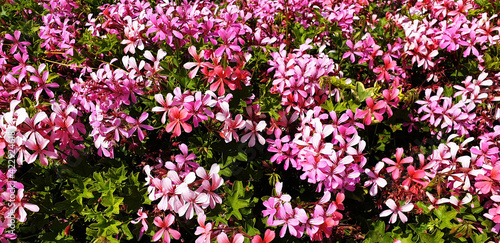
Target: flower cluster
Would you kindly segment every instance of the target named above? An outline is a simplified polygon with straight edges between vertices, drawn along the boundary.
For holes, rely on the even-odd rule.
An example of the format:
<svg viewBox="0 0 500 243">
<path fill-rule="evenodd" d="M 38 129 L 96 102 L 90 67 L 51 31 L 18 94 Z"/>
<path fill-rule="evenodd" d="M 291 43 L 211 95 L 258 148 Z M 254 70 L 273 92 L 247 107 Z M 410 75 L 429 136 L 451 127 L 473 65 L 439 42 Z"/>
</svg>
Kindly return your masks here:
<svg viewBox="0 0 500 243">
<path fill-rule="evenodd" d="M 332 229 L 338 225 L 343 216 L 338 210 L 344 210 L 343 202 L 345 197 L 343 193 L 338 193 L 334 201 L 331 200 L 331 193 L 327 191 L 320 200 L 316 202 L 312 202 L 307 205 L 300 205 L 296 207 L 292 207 L 290 195 L 282 194 L 283 183 L 277 182 L 275 186 L 276 197 L 271 197 L 262 204 L 267 208 L 263 212 L 264 216 L 268 216 L 267 224 L 271 226 L 281 226 L 280 237 L 283 238 L 287 231 L 293 236 L 300 238 L 306 233 L 313 241 L 320 241 L 326 236 L 328 239 L 332 233 Z"/>
<path fill-rule="evenodd" d="M 119 0 L 103 5 L 98 1 L 29 1 L 37 6 L 23 13 L 39 9 L 43 16 L 22 16 L 26 21 L 4 21 L 8 31 L 0 33 L 0 156 L 15 157 L 18 167 L 64 165 L 82 155 L 100 166 L 112 161 L 141 161 L 146 177 L 145 196 L 152 204 L 139 209 L 134 223 L 139 237 L 149 233 L 154 241 L 188 240 L 195 236 L 197 242 L 270 242 L 277 234 L 265 227 L 278 227 L 280 238 L 293 237 L 319 241 L 342 232 L 341 221 L 356 224 L 358 219 L 347 213 L 346 204 L 369 195 L 374 202 L 370 209 L 361 208 L 377 222 L 385 219 L 401 228 L 390 233 L 392 240 L 401 229 L 409 238 L 407 222 L 417 223 L 430 232 L 439 227 L 413 219 L 446 207 L 457 211 L 459 224 L 448 235 L 498 234 L 500 230 L 500 71 L 500 22 L 494 11 L 500 6 L 493 1 L 449 0 L 408 1 L 321 0 L 173 1 Z M 24 199 L 24 186 L 7 175 L 0 172 L 0 240 L 15 239 L 15 235 L 6 232 L 9 214 L 21 222 L 26 222 L 26 209 L 36 212 L 40 209 Z M 469 212 L 495 225 L 474 225 L 463 215 Z M 288 188 L 291 195 L 300 194 L 299 200 L 281 192 L 284 184 L 296 179 L 297 188 Z M 133 235 L 125 228 L 111 230 L 115 238 Z M 14 149 L 9 148 L 6 131 L 15 131 Z M 181 223 L 194 231 L 194 236 L 184 234 Z M 304 188 L 316 188 L 305 197 Z M 266 225 L 261 225 L 258 218 L 267 217 Z M 263 205 L 265 210 L 256 213 L 257 205 Z M 267 198 L 273 188 L 276 195 Z M 362 239 L 353 232 L 353 239 Z"/>
</svg>

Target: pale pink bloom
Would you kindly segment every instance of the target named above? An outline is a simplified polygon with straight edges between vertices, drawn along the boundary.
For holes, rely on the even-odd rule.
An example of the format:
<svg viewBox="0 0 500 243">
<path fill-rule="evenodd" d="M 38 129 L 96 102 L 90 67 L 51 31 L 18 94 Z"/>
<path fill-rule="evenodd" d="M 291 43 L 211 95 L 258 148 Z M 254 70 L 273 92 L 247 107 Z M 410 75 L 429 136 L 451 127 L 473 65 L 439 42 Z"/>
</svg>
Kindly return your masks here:
<svg viewBox="0 0 500 243">
<path fill-rule="evenodd" d="M 16 219 L 20 221 L 21 222 L 25 222 L 26 220 L 27 214 L 25 210 L 25 208 L 33 212 L 38 212 L 40 208 L 36 205 L 29 203 L 27 203 L 22 200 L 24 196 L 24 190 L 23 188 L 19 188 L 15 197 L 14 202 L 12 202 L 13 206 L 11 209 L 12 210 L 16 212 Z M 8 191 L 4 191 L 1 196 L 5 201 L 9 201 L 11 197 L 11 192 L 10 194 Z"/>
<path fill-rule="evenodd" d="M 471 194 L 469 193 L 467 193 L 462 200 L 457 200 L 459 199 L 455 196 L 451 196 L 450 198 L 442 198 L 437 201 L 437 204 L 441 204 L 448 203 L 453 205 L 456 207 L 458 207 L 462 205 L 467 204 L 471 202 L 473 198 Z"/>
<path fill-rule="evenodd" d="M 142 225 L 139 237 L 139 239 L 141 239 L 144 232 L 148 230 L 148 225 L 147 220 L 148 216 L 147 213 L 143 212 L 142 209 L 143 211 L 142 206 L 137 213 L 139 217 L 136 219 L 131 221 L 132 224 L 136 224 L 140 222 L 141 222 Z"/>
<path fill-rule="evenodd" d="M 411 203 L 401 206 L 397 205 L 395 201 L 393 199 L 389 199 L 386 201 L 386 205 L 390 208 L 387 210 L 383 211 L 380 215 L 380 217 L 386 217 L 392 214 L 389 223 L 393 224 L 397 221 L 398 215 L 403 223 L 406 223 L 408 219 L 404 212 L 409 212 L 413 209 L 414 205 Z"/>
<path fill-rule="evenodd" d="M 50 151 L 46 149 L 47 146 L 50 142 L 50 140 L 45 138 L 41 135 L 38 133 L 36 133 L 35 136 L 25 142 L 26 147 L 31 150 L 35 151 L 34 153 L 29 156 L 26 160 L 27 164 L 33 163 L 37 158 L 39 156 L 40 161 L 42 165 L 48 165 L 48 162 L 47 157 L 53 158 L 53 159 L 57 158 L 57 154 L 53 151 Z"/>
<path fill-rule="evenodd" d="M 255 141 L 256 137 L 261 145 L 262 145 L 266 142 L 265 141 L 264 137 L 258 132 L 262 132 L 265 129 L 266 125 L 266 121 L 261 121 L 257 123 L 253 121 L 247 120 L 245 126 L 246 126 L 246 130 L 251 132 L 244 135 L 241 139 L 243 143 L 247 142 L 249 139 L 249 143 L 248 145 L 249 147 L 253 147 L 255 145 Z"/>
<path fill-rule="evenodd" d="M 194 69 L 189 72 L 189 76 L 191 79 L 195 77 L 199 69 L 204 67 L 208 65 L 204 62 L 203 62 L 201 58 L 204 57 L 204 50 L 201 51 L 199 55 L 197 54 L 196 47 L 194 46 L 190 46 L 188 49 L 188 51 L 192 57 L 197 61 L 195 62 L 189 62 L 184 64 L 183 67 L 186 69 L 190 69 L 194 67 L 196 67 Z"/>
<path fill-rule="evenodd" d="M 369 193 L 371 196 L 375 196 L 378 192 L 378 187 L 382 188 L 386 186 L 387 182 L 383 177 L 379 175 L 380 171 L 383 169 L 385 164 L 382 162 L 378 162 L 373 170 L 365 169 L 365 172 L 371 179 L 365 182 L 364 186 L 366 187 L 372 185 L 371 189 L 370 187 Z"/>
<path fill-rule="evenodd" d="M 188 190 L 188 191 L 183 192 L 181 196 L 185 203 L 184 205 L 180 207 L 177 211 L 179 215 L 180 216 L 184 216 L 184 214 L 187 219 L 191 219 L 194 215 L 195 211 L 197 215 L 204 214 L 204 212 L 200 205 L 206 202 L 208 198 L 207 199 L 208 196 L 204 193 L 200 193 L 198 194 L 192 191 Z"/>
<path fill-rule="evenodd" d="M 162 106 L 160 107 L 156 107 L 152 108 L 152 111 L 158 113 L 164 112 L 163 113 L 161 120 L 162 124 L 165 124 L 166 120 L 166 117 L 170 109 L 174 106 L 178 105 L 179 102 L 173 100 L 173 95 L 170 93 L 168 93 L 165 100 L 162 94 L 156 94 L 155 96 L 155 100 Z"/>
<path fill-rule="evenodd" d="M 217 242 L 220 243 L 242 243 L 244 242 L 244 238 L 242 234 L 239 234 L 239 233 L 233 236 L 232 241 L 229 240 L 227 235 L 223 232 L 217 236 Z"/>
</svg>

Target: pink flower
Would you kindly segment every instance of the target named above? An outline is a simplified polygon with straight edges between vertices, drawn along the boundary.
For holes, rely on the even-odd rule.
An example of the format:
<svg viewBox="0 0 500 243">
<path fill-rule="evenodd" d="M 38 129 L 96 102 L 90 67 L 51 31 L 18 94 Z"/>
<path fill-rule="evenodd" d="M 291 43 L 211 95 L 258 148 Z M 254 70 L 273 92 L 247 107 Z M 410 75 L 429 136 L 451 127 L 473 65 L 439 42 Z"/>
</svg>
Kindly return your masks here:
<svg viewBox="0 0 500 243">
<path fill-rule="evenodd" d="M 174 239 L 178 240 L 180 238 L 181 234 L 176 230 L 169 228 L 172 224 L 174 222 L 175 218 L 172 214 L 168 214 L 163 220 L 159 217 L 154 218 L 154 223 L 156 226 L 161 228 L 153 237 L 153 241 L 157 241 L 161 238 L 163 238 L 163 242 L 165 243 L 165 242 L 169 243 L 171 238 L 171 235 Z"/>
<path fill-rule="evenodd" d="M 272 241 L 275 237 L 275 232 L 269 229 L 267 229 L 265 233 L 264 239 L 262 239 L 260 235 L 258 235 L 254 236 L 251 242 L 252 243 L 268 243 Z"/>
<path fill-rule="evenodd" d="M 210 243 L 211 241 L 211 235 L 213 231 L 212 226 L 213 228 L 212 223 L 209 223 L 205 224 L 206 216 L 205 214 L 199 214 L 197 219 L 199 226 L 196 228 L 195 235 L 201 235 L 197 238 L 196 243 Z"/>
<path fill-rule="evenodd" d="M 216 49 L 214 53 L 216 57 L 221 57 L 225 51 L 230 61 L 232 58 L 232 51 L 238 52 L 242 50 L 241 49 L 236 43 L 238 42 L 235 40 L 233 41 L 237 34 L 236 29 L 232 28 L 227 29 L 229 30 L 225 30 L 221 29 L 217 32 L 220 38 L 222 39 L 223 43 L 218 49 Z"/>
<path fill-rule="evenodd" d="M 394 61 L 392 61 L 392 59 L 389 55 L 385 55 L 383 58 L 384 62 L 384 66 L 374 68 L 373 71 L 376 73 L 380 73 L 377 78 L 377 80 L 381 80 L 390 81 L 390 75 L 388 71 L 391 70 L 395 71 L 394 70 L 394 69 L 397 65 L 398 64 Z"/>
<path fill-rule="evenodd" d="M 378 101 L 375 105 L 372 97 L 368 97 L 366 100 L 367 108 L 367 110 L 361 110 L 357 109 L 355 116 L 356 119 L 364 118 L 363 122 L 364 122 L 365 125 L 370 125 L 372 121 L 372 115 L 379 121 L 383 121 L 383 116 L 381 115 L 385 112 L 385 108 L 386 106 L 385 101 Z M 378 113 L 377 110 L 381 110 Z"/>
<path fill-rule="evenodd" d="M 372 186 L 369 191 L 370 196 L 375 196 L 378 192 L 378 187 L 382 188 L 386 186 L 387 182 L 383 177 L 379 175 L 380 171 L 382 170 L 384 166 L 384 162 L 378 162 L 373 170 L 365 169 L 365 172 L 371 179 L 365 182 L 364 185 L 366 187 L 372 185 Z"/>
<path fill-rule="evenodd" d="M 43 92 L 41 91 L 45 91 L 46 93 L 50 98 L 54 98 L 54 93 L 48 88 L 55 88 L 59 87 L 59 84 L 55 83 L 47 83 L 49 76 L 49 72 L 47 71 L 42 71 L 45 69 L 46 65 L 42 63 L 42 64 L 39 65 L 38 70 L 35 70 L 34 74 L 30 76 L 30 80 L 38 83 L 38 86 L 35 92 L 35 97 L 36 101 L 38 101 L 41 93 Z"/>
<path fill-rule="evenodd" d="M 189 62 L 184 64 L 183 67 L 186 69 L 190 69 L 194 67 L 196 67 L 194 69 L 189 72 L 189 76 L 191 79 L 195 77 L 199 69 L 208 65 L 204 62 L 203 62 L 201 58 L 204 56 L 204 50 L 201 51 L 199 55 L 197 54 L 195 46 L 190 46 L 188 49 L 188 51 L 192 57 L 197 61 L 195 62 Z"/>
<path fill-rule="evenodd" d="M 137 131 L 138 133 L 138 137 L 140 141 L 143 141 L 145 137 L 145 133 L 141 128 L 148 130 L 153 130 L 155 129 L 151 126 L 142 124 L 148 117 L 148 113 L 145 112 L 140 116 L 141 117 L 137 120 L 129 116 L 126 119 L 127 122 L 132 126 L 130 130 L 128 132 L 128 137 L 131 137 L 134 132 Z"/>
<path fill-rule="evenodd" d="M 40 208 L 36 205 L 29 203 L 27 203 L 22 200 L 24 196 L 24 190 L 23 188 L 19 188 L 15 197 L 11 210 L 17 211 L 16 215 L 16 219 L 17 219 L 21 222 L 25 222 L 26 220 L 27 214 L 25 210 L 25 208 L 33 212 L 38 212 Z M 1 196 L 5 201 L 9 201 L 12 196 L 11 195 L 8 191 L 4 191 Z"/>
<path fill-rule="evenodd" d="M 412 163 L 414 158 L 410 157 L 402 159 L 401 159 L 403 152 L 403 148 L 397 148 L 396 155 L 395 153 L 396 158 L 396 162 L 388 158 L 385 158 L 381 160 L 387 164 L 392 165 L 386 169 L 387 172 L 392 173 L 392 178 L 395 180 L 399 178 L 400 177 L 401 171 L 403 168 L 403 164 L 408 163 Z"/>
<path fill-rule="evenodd" d="M 481 174 L 477 175 L 476 180 L 475 187 L 483 194 L 487 194 L 491 191 L 494 184 L 495 182 L 496 184 L 500 183 L 500 165 L 497 165 L 491 169 L 491 171 L 490 176 L 486 176 Z"/>
<path fill-rule="evenodd" d="M 258 132 L 262 132 L 265 129 L 266 125 L 266 121 L 260 121 L 257 125 L 257 123 L 253 121 L 247 120 L 246 123 L 246 130 L 251 132 L 244 135 L 240 140 L 244 143 L 248 141 L 250 139 L 249 143 L 248 144 L 249 147 L 253 147 L 255 145 L 255 141 L 256 137 L 261 145 L 262 145 L 266 142 L 265 141 L 264 137 Z"/>
<path fill-rule="evenodd" d="M 132 220 L 131 222 L 132 224 L 136 224 L 139 222 L 141 222 L 142 225 L 139 237 L 139 239 L 141 239 L 144 232 L 148 230 L 148 225 L 147 220 L 148 216 L 147 213 L 143 212 L 141 207 L 137 213 L 139 217 L 135 220 Z"/>
<path fill-rule="evenodd" d="M 223 231 L 222 233 L 217 236 L 217 242 L 220 243 L 242 243 L 244 242 L 244 238 L 242 234 L 237 234 L 233 236 L 232 241 L 229 240 L 227 236 Z"/>
<path fill-rule="evenodd" d="M 208 198 L 207 194 L 201 193 L 196 193 L 190 190 L 187 190 L 182 193 L 182 199 L 184 200 L 185 204 L 178 209 L 178 212 L 179 216 L 184 216 L 184 214 L 187 219 L 191 219 L 194 215 L 194 211 L 198 215 L 203 214 L 204 212 L 200 205 L 201 204 L 206 202 Z"/>
<path fill-rule="evenodd" d="M 403 223 L 404 223 L 408 220 L 406 216 L 403 212 L 408 212 L 412 210 L 414 206 L 412 203 L 402 206 L 396 205 L 395 201 L 392 199 L 390 199 L 386 201 L 386 205 L 390 208 L 387 210 L 383 211 L 380 215 L 380 217 L 386 217 L 392 214 L 389 223 L 393 224 L 397 221 L 398 215 Z"/>
<path fill-rule="evenodd" d="M 176 105 L 178 105 L 179 102 L 173 100 L 173 96 L 170 92 L 166 97 L 166 101 L 164 98 L 162 94 L 156 94 L 155 96 L 155 100 L 163 107 L 156 107 L 152 108 L 152 111 L 158 113 L 164 112 L 163 113 L 161 120 L 162 124 L 165 124 L 166 120 L 166 116 L 171 108 L 172 107 Z"/>
<path fill-rule="evenodd" d="M 50 139 L 45 139 L 43 136 L 36 132 L 35 136 L 25 142 L 26 147 L 36 152 L 32 154 L 26 159 L 27 164 L 33 163 L 40 154 L 39 158 L 42 165 L 48 165 L 48 161 L 46 156 L 50 157 L 51 158 L 57 158 L 57 154 L 53 151 L 46 150 L 47 145 L 50 143 Z"/>
<path fill-rule="evenodd" d="M 21 32 L 17 30 L 15 31 L 14 32 L 14 36 L 7 34 L 5 35 L 5 39 L 7 39 L 13 42 L 12 46 L 10 50 L 10 54 L 14 54 L 18 48 L 22 53 L 24 53 L 26 52 L 26 45 L 30 45 L 30 42 L 26 42 L 26 41 L 21 42 L 19 41 L 21 33 Z"/>
<path fill-rule="evenodd" d="M 229 67 L 229 66 L 224 69 L 223 67 L 219 65 L 214 68 L 214 70 L 209 73 L 210 79 L 209 77 L 209 81 L 213 84 L 210 85 L 210 90 L 214 92 L 218 90 L 217 95 L 221 96 L 225 94 L 225 84 L 232 90 L 236 90 L 236 85 L 230 78 L 231 75 L 233 71 L 231 67 Z M 213 83 L 213 80 L 217 80 Z"/>
<path fill-rule="evenodd" d="M 188 115 L 188 111 L 184 109 L 180 110 L 176 107 L 174 107 L 169 110 L 169 118 L 170 122 L 166 127 L 166 131 L 170 133 L 174 129 L 173 136 L 179 136 L 181 133 L 181 127 L 183 128 L 185 132 L 190 133 L 192 130 L 192 126 L 185 122 L 186 121 L 190 118 Z"/>
<path fill-rule="evenodd" d="M 408 176 L 407 177 L 403 182 L 402 184 L 404 187 L 404 188 L 408 190 L 412 181 L 421 185 L 425 187 L 428 183 L 426 177 L 426 172 L 423 170 L 415 170 L 415 168 L 411 165 L 407 167 Z"/>
</svg>

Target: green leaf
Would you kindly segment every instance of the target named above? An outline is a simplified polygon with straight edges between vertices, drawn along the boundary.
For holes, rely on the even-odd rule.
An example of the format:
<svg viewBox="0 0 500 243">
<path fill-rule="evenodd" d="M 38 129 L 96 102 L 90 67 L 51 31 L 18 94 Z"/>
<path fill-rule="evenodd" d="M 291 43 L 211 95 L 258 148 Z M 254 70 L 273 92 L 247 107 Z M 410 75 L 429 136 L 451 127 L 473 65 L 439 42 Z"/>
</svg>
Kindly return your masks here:
<svg viewBox="0 0 500 243">
<path fill-rule="evenodd" d="M 366 100 L 369 97 L 373 97 L 375 92 L 375 88 L 371 88 L 365 89 L 363 83 L 358 81 L 357 83 L 356 81 L 356 88 L 354 92 L 359 98 L 359 99 L 361 102 Z"/>
<path fill-rule="evenodd" d="M 441 224 L 440 222 L 439 227 L 440 229 L 449 228 L 450 230 L 454 226 L 451 220 L 456 219 L 457 212 L 454 210 L 447 211 L 447 208 L 449 208 L 445 205 L 443 205 L 438 208 L 438 209 L 433 211 L 436 216 L 441 220 Z"/>
<path fill-rule="evenodd" d="M 245 193 L 242 182 L 240 181 L 235 181 L 233 185 L 232 190 L 230 191 L 226 201 L 227 205 L 229 206 L 232 211 L 229 212 L 227 216 L 229 217 L 233 215 L 236 219 L 241 220 L 243 219 L 242 215 L 239 210 L 249 206 L 249 204 L 250 204 L 248 199 L 244 200 L 240 199 L 244 197 Z"/>
<path fill-rule="evenodd" d="M 83 198 L 93 198 L 94 196 L 92 192 L 87 189 L 87 185 L 91 182 L 91 178 L 87 178 L 84 182 L 81 178 L 77 178 L 76 182 L 77 183 L 73 185 L 74 189 L 72 190 L 66 190 L 64 193 L 68 195 L 71 202 L 76 201 L 79 205 L 83 206 Z"/>
<path fill-rule="evenodd" d="M 470 238 L 473 242 L 474 243 L 481 243 L 486 242 L 489 238 L 486 233 L 483 233 L 478 235 L 477 233 L 473 233 Z"/>
<path fill-rule="evenodd" d="M 111 216 L 113 214 L 119 214 L 120 204 L 121 206 L 123 202 L 123 198 L 121 197 L 114 197 L 113 193 L 110 191 L 109 191 L 104 195 L 102 197 L 101 204 L 108 208 L 104 211 L 107 217 Z"/>
<path fill-rule="evenodd" d="M 378 221 L 370 223 L 372 228 L 366 235 L 366 237 L 364 241 L 366 243 L 380 243 L 384 242 L 383 239 L 385 234 L 385 230 L 386 226 L 385 227 L 385 222 L 381 220 Z"/>
<path fill-rule="evenodd" d="M 425 214 L 431 213 L 430 212 L 430 211 L 427 205 L 424 203 L 420 201 L 416 203 L 418 207 L 418 208 L 422 209 Z"/>
<path fill-rule="evenodd" d="M 128 224 L 127 222 L 126 224 L 122 224 L 120 228 L 121 228 L 122 231 L 125 235 L 127 240 L 130 240 L 134 238 L 134 237 L 132 233 L 128 227 L 129 222 Z"/>
<path fill-rule="evenodd" d="M 242 161 L 246 161 L 248 160 L 247 157 L 246 153 L 240 152 L 238 152 L 238 155 L 236 157 L 237 160 Z"/>
<path fill-rule="evenodd" d="M 433 234 L 425 233 L 420 233 L 419 236 L 421 240 L 421 242 L 428 242 L 439 243 L 443 243 L 445 242 L 443 238 L 444 234 L 444 233 L 438 230 Z"/>
</svg>

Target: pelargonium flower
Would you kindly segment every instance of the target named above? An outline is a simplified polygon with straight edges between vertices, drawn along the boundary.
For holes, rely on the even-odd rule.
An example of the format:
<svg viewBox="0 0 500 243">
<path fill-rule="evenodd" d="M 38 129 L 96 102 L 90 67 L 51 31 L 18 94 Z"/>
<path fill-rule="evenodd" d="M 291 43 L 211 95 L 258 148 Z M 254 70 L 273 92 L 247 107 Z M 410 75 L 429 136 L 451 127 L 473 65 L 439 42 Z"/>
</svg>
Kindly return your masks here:
<svg viewBox="0 0 500 243">
<path fill-rule="evenodd" d="M 193 130 L 192 129 L 191 125 L 185 122 L 190 118 L 188 111 L 184 109 L 179 110 L 179 108 L 175 107 L 174 107 L 169 110 L 169 118 L 170 122 L 166 127 L 166 131 L 169 132 L 174 131 L 172 135 L 175 136 L 179 136 L 181 133 L 181 127 L 183 128 L 185 132 L 189 133 Z"/>
<path fill-rule="evenodd" d="M 243 143 L 247 142 L 249 140 L 248 146 L 252 148 L 255 144 L 256 137 L 261 145 L 262 145 L 266 142 L 265 141 L 264 137 L 258 132 L 262 132 L 265 129 L 266 125 L 266 121 L 261 121 L 257 123 L 253 121 L 247 120 L 245 126 L 246 126 L 246 130 L 251 132 L 244 135 L 241 139 Z"/>
<path fill-rule="evenodd" d="M 178 231 L 171 228 L 170 227 L 173 223 L 175 219 L 174 215 L 170 214 L 163 219 L 163 220 L 159 217 L 154 218 L 154 223 L 156 226 L 161 228 L 153 237 L 153 241 L 157 241 L 163 238 L 163 243 L 170 243 L 171 237 L 171 235 L 174 239 L 178 240 L 181 236 L 182 235 Z"/>
<path fill-rule="evenodd" d="M 403 223 L 406 223 L 408 219 L 404 212 L 409 212 L 413 209 L 414 205 L 411 203 L 407 204 L 403 206 L 397 205 L 395 201 L 393 199 L 389 199 L 386 201 L 386 205 L 390 208 L 387 210 L 383 211 L 380 215 L 380 217 L 386 217 L 392 214 L 389 223 L 393 224 L 397 221 L 398 215 Z"/>
</svg>

